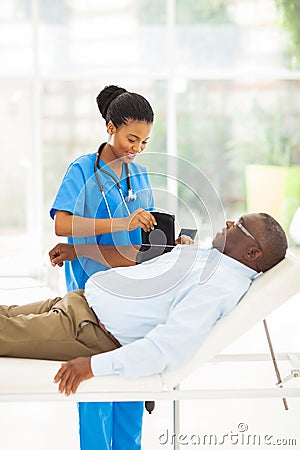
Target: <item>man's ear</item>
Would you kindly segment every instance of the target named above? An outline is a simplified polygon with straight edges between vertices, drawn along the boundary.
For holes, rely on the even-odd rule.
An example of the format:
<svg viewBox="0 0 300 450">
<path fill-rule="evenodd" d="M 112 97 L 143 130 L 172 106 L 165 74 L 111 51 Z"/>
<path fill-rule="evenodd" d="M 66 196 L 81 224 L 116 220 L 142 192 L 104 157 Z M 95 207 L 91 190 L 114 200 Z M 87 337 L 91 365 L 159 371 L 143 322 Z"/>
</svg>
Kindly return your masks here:
<svg viewBox="0 0 300 450">
<path fill-rule="evenodd" d="M 250 262 L 259 261 L 263 257 L 263 253 L 262 250 L 261 250 L 256 247 L 249 247 L 245 253 L 244 256 L 245 259 Z"/>
<path fill-rule="evenodd" d="M 116 133 L 116 128 L 114 124 L 113 125 L 112 121 L 109 121 L 107 125 L 107 131 L 110 136 Z"/>
</svg>

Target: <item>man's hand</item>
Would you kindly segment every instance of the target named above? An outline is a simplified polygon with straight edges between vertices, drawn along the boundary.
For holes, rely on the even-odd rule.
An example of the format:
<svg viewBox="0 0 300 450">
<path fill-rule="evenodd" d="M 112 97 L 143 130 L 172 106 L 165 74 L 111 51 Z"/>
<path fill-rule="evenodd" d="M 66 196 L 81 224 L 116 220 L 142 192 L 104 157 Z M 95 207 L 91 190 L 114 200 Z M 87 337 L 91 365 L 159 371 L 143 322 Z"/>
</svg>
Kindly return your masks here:
<svg viewBox="0 0 300 450">
<path fill-rule="evenodd" d="M 74 244 L 58 243 L 54 248 L 49 251 L 49 255 L 51 263 L 53 267 L 57 265 L 62 268 L 64 260 L 65 261 L 70 261 L 76 259 L 78 255 L 76 253 Z"/>
<path fill-rule="evenodd" d="M 178 237 L 175 242 L 176 245 L 180 244 L 189 245 L 194 244 L 194 240 L 189 236 L 185 235 L 182 235 Z"/>
<path fill-rule="evenodd" d="M 88 379 L 92 378 L 93 374 L 91 368 L 91 357 L 80 357 L 67 362 L 62 364 L 60 369 L 57 373 L 54 378 L 54 382 L 56 383 L 60 382 L 59 387 L 59 392 L 61 393 L 65 392 L 68 397 L 72 393 L 76 393 L 78 387 L 81 382 Z"/>
</svg>

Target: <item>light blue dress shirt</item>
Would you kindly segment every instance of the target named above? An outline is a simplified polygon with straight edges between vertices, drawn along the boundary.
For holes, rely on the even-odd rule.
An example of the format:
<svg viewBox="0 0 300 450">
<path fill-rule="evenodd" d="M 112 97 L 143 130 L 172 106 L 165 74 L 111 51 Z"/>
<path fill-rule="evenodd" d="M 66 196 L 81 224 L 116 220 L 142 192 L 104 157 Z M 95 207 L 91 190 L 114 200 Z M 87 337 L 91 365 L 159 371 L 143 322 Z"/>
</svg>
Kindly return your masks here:
<svg viewBox="0 0 300 450">
<path fill-rule="evenodd" d="M 177 367 L 191 358 L 216 322 L 231 311 L 248 289 L 257 272 L 213 248 L 203 249 L 196 245 L 178 245 L 171 252 L 137 266 L 122 268 L 117 268 L 95 274 L 86 282 L 85 295 L 88 302 L 107 329 L 118 339 L 122 347 L 110 352 L 93 356 L 91 360 L 93 375 L 121 374 L 126 377 L 133 378 L 149 375 Z"/>
</svg>

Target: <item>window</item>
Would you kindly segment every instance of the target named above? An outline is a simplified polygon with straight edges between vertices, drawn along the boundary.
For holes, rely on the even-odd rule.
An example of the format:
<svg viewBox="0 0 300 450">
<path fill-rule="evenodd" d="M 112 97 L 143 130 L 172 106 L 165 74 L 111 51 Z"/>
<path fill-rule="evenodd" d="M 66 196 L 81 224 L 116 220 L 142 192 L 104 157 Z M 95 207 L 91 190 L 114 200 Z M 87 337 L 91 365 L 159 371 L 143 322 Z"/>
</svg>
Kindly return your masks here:
<svg viewBox="0 0 300 450">
<path fill-rule="evenodd" d="M 100 142 L 106 139 L 106 132 L 95 103 L 95 96 L 104 85 L 114 83 L 143 94 L 149 99 L 155 110 L 155 124 L 147 152 L 142 159 L 149 167 L 152 183 L 156 190 L 157 205 L 176 213 L 178 226 L 198 226 L 202 238 L 212 233 L 211 217 L 216 216 L 221 223 L 225 215 L 234 217 L 246 208 L 244 176 L 245 165 L 249 162 L 264 162 L 271 147 L 285 143 L 290 149 L 293 163 L 299 164 L 299 74 L 291 48 L 291 37 L 279 26 L 280 16 L 274 0 L 221 0 L 216 2 L 185 0 L 117 0 L 113 2 L 101 2 L 94 0 L 53 0 L 49 1 L 7 0 L 1 5 L 0 18 L 2 30 L 0 44 L 1 135 L 2 161 L 0 172 L 3 187 L 0 196 L 3 213 L 0 221 L 2 246 L 8 258 L 2 259 L 1 267 L 4 274 L 41 273 L 43 255 L 58 239 L 54 236 L 53 225 L 48 213 L 60 181 L 69 163 L 78 155 L 96 151 Z M 161 156 L 150 156 L 157 151 Z"/>
</svg>

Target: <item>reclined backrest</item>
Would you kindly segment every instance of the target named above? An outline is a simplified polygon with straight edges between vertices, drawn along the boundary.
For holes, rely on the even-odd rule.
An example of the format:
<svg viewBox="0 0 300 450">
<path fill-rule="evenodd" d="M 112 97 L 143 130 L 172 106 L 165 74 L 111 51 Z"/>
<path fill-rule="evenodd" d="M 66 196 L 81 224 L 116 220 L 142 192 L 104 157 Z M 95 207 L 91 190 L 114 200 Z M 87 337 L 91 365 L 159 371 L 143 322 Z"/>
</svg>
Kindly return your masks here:
<svg viewBox="0 0 300 450">
<path fill-rule="evenodd" d="M 300 291 L 300 259 L 289 252 L 285 259 L 268 271 L 255 279 L 247 293 L 243 297 L 235 309 L 229 314 L 218 322 L 203 343 L 194 357 L 184 365 L 176 370 L 168 371 L 161 374 L 164 385 L 170 388 L 175 386 L 185 377 L 200 366 L 201 364 L 210 360 L 239 337 L 245 333 L 259 321 L 263 320 L 267 315 L 287 300 Z"/>
</svg>

